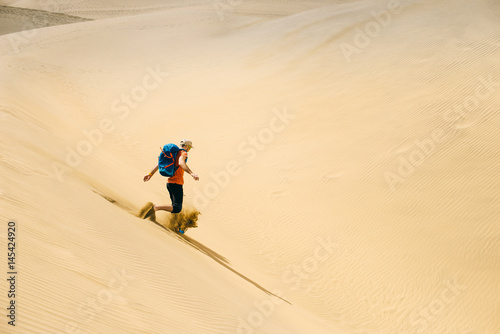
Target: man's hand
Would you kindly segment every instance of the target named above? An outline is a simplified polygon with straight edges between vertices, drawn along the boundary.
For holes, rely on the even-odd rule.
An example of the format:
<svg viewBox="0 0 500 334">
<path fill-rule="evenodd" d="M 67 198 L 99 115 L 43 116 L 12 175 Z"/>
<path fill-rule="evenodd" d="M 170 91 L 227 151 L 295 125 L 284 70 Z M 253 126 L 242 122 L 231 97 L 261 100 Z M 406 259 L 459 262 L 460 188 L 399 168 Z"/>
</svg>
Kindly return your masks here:
<svg viewBox="0 0 500 334">
<path fill-rule="evenodd" d="M 143 180 L 144 182 L 149 181 L 154 174 L 155 174 L 159 167 L 157 164 L 151 171 L 148 175 L 144 176 Z"/>
<path fill-rule="evenodd" d="M 196 174 L 192 173 L 191 176 L 192 176 L 194 180 L 198 181 L 199 180 L 199 176 Z"/>
</svg>

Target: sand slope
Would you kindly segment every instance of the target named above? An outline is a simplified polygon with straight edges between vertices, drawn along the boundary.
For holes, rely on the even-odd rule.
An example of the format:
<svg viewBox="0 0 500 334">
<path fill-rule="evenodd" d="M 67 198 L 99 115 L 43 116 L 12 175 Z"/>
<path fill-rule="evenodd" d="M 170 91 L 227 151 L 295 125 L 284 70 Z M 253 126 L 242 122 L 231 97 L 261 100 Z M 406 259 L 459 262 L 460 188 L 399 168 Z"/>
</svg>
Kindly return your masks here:
<svg viewBox="0 0 500 334">
<path fill-rule="evenodd" d="M 86 21 L 87 19 L 64 14 L 48 12 L 46 11 L 12 7 L 6 6 L 0 6 L 0 35 L 21 31 L 27 31 L 39 28 L 57 25 Z M 17 37 L 21 39 L 30 36 L 28 32 L 23 35 Z"/>
<path fill-rule="evenodd" d="M 500 306 L 499 150 L 500 35 L 497 20 L 500 9 L 495 2 L 435 1 L 388 2 L 276 1 L 270 6 L 257 0 L 232 5 L 219 12 L 208 2 L 155 2 L 122 4 L 74 1 L 55 11 L 97 20 L 34 30 L 30 38 L 14 45 L 12 39 L 24 32 L 0 36 L 1 221 L 15 220 L 19 227 L 19 325 L 14 329 L 20 333 L 65 333 L 75 328 L 84 333 L 500 333 Z M 198 229 L 189 230 L 185 239 L 133 215 L 145 202 L 169 203 L 164 181 L 159 175 L 146 184 L 141 180 L 154 164 L 160 145 L 188 136 L 195 145 L 188 162 L 201 181 L 185 180 L 186 204 L 202 211 Z M 8 1 L 1 5 L 37 8 L 32 1 Z M 159 221 L 165 223 L 169 214 L 159 214 Z M 2 330 L 12 330 L 2 321 Z"/>
</svg>

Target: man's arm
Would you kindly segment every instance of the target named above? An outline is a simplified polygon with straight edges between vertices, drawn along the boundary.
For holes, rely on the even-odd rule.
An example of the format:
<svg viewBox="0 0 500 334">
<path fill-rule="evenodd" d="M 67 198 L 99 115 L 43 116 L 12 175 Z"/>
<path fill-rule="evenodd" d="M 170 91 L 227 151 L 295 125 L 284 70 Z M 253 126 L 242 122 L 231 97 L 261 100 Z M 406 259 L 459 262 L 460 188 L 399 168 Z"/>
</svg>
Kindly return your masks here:
<svg viewBox="0 0 500 334">
<path fill-rule="evenodd" d="M 179 166 L 186 172 L 192 176 L 194 180 L 199 180 L 199 179 L 198 175 L 194 174 L 187 165 L 185 160 L 185 156 L 183 155 L 181 155 L 179 159 Z"/>
<path fill-rule="evenodd" d="M 145 182 L 149 180 L 158 169 L 159 168 L 157 164 L 151 171 L 148 175 L 144 176 L 143 181 Z"/>
</svg>

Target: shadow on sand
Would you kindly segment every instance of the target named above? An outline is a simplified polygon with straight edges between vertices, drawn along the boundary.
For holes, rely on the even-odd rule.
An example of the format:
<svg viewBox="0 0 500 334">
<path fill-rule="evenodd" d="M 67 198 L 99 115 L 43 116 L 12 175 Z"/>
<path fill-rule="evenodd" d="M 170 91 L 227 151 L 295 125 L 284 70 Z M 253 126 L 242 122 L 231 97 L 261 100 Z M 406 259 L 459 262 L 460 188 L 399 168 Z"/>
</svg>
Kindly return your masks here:
<svg viewBox="0 0 500 334">
<path fill-rule="evenodd" d="M 154 223 L 176 238 L 211 258 L 222 266 L 253 285 L 267 294 L 280 299 L 291 305 L 290 302 L 271 292 L 249 278 L 235 270 L 229 265 L 229 261 L 224 257 L 216 252 L 197 241 L 183 234 L 180 234 L 171 228 L 177 229 L 181 227 L 185 230 L 192 227 L 197 227 L 196 222 L 200 212 L 191 210 L 185 210 L 184 214 L 177 216 L 181 218 L 174 220 L 169 220 L 168 227 L 150 218 L 151 219 L 145 219 Z M 109 197 L 96 190 L 92 190 L 97 194 L 101 196 L 108 201 L 127 211 L 135 216 L 143 219 L 146 212 L 151 203 L 148 203 L 141 211 L 138 215 L 133 213 L 133 210 L 121 204 Z"/>
<path fill-rule="evenodd" d="M 291 303 L 279 296 L 271 292 L 263 287 L 257 283 L 234 269 L 229 265 L 229 261 L 224 257 L 218 253 L 214 251 L 208 247 L 197 241 L 188 236 L 180 234 L 155 221 L 152 222 L 157 225 L 178 239 L 201 252 L 211 258 L 218 263 L 227 269 L 240 277 L 253 285 L 267 294 L 280 299 L 291 305 Z"/>
</svg>

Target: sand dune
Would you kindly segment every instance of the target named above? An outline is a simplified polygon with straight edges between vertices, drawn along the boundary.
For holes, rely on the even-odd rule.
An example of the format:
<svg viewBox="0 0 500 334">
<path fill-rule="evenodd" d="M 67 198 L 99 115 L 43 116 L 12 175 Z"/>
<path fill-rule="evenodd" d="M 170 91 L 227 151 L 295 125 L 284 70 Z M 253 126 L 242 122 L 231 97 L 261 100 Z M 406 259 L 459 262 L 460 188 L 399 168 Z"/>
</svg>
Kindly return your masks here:
<svg viewBox="0 0 500 334">
<path fill-rule="evenodd" d="M 17 259 L 16 327 L 1 321 L 1 333 L 438 333 L 487 334 L 500 333 L 499 143 L 500 35 L 498 28 L 499 5 L 494 1 L 241 1 L 62 1 L 46 3 L 25 0 L 0 2 L 8 11 L 9 19 L 2 24 L 0 40 L 0 206 L 4 227 L 0 247 L 7 248 L 7 222 L 16 221 Z M 159 225 L 135 216 L 146 202 L 170 204 L 163 177 L 156 175 L 147 184 L 141 180 L 155 164 L 160 145 L 187 137 L 195 143 L 187 164 L 201 177 L 199 183 L 185 178 L 186 210 L 201 210 L 197 226 L 182 236 L 167 229 L 170 214 L 158 213 Z M 23 32 L 17 21 L 35 14 L 44 9 L 52 25 Z M 8 287 L 3 285 L 0 303 L 9 306 Z M 7 268 L 8 257 L 2 256 L 2 268 Z"/>
<path fill-rule="evenodd" d="M 12 7 L 6 6 L 0 6 L 0 35 L 21 31 L 26 31 L 45 27 L 78 22 L 87 21 L 87 19 L 64 14 L 48 12 L 46 11 Z"/>
</svg>

